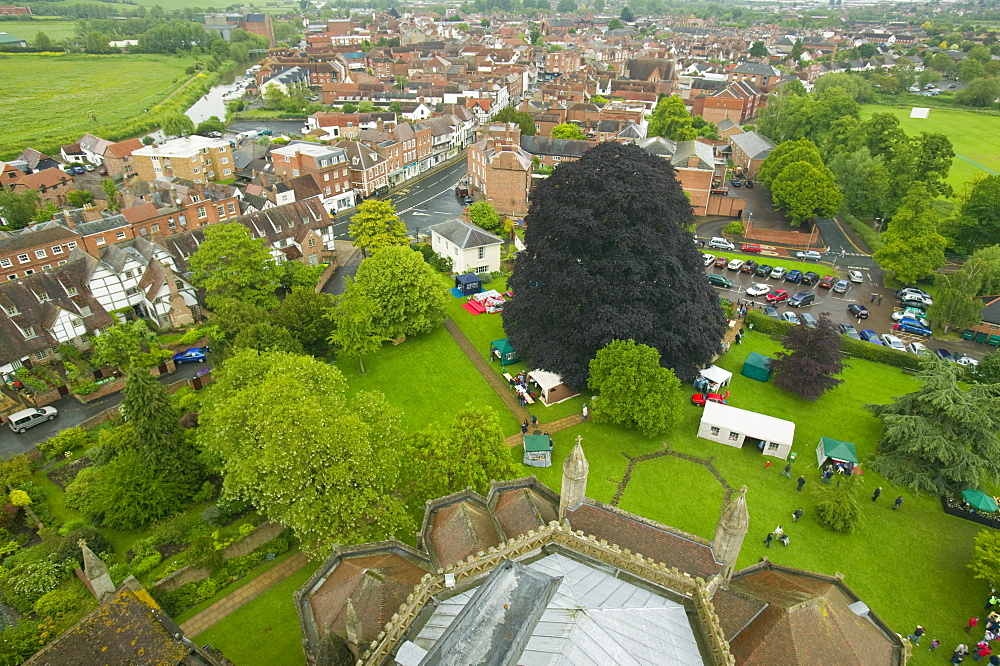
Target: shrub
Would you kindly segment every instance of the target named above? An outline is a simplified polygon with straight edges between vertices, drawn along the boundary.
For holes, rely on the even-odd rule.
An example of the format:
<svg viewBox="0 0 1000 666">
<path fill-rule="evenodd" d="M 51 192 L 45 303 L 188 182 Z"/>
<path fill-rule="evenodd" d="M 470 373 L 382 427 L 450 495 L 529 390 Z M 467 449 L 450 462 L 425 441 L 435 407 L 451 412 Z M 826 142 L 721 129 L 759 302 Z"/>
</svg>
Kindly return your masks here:
<svg viewBox="0 0 1000 666">
<path fill-rule="evenodd" d="M 786 336 L 793 325 L 773 318 L 766 315 L 761 311 L 755 310 L 748 310 L 745 320 L 749 329 L 771 335 Z"/>
<path fill-rule="evenodd" d="M 92 381 L 88 382 L 82 382 L 71 386 L 71 390 L 75 395 L 84 396 L 94 393 L 99 389 L 99 385 L 95 382 Z"/>
<path fill-rule="evenodd" d="M 93 527 L 89 526 L 82 526 L 69 531 L 62 540 L 53 556 L 56 562 L 74 561 L 78 566 L 83 564 L 82 551 L 78 544 L 80 540 L 85 541 L 88 547 L 95 553 L 99 554 L 112 552 L 113 548 L 104 536 Z"/>
<path fill-rule="evenodd" d="M 871 251 L 876 250 L 881 243 L 880 235 L 875 230 L 852 215 L 846 213 L 841 216 L 849 225 L 861 238 Z"/>
<path fill-rule="evenodd" d="M 841 343 L 841 350 L 851 356 L 885 364 L 896 367 L 916 370 L 919 366 L 919 360 L 917 356 L 906 352 L 892 349 L 882 345 L 875 345 L 864 341 L 842 336 Z"/>
<path fill-rule="evenodd" d="M 222 513 L 217 504 L 212 504 L 202 512 L 201 517 L 207 524 L 214 526 L 219 526 L 223 524 Z"/>
<path fill-rule="evenodd" d="M 86 431 L 79 427 L 72 427 L 61 432 L 38 445 L 39 450 L 43 453 L 46 459 L 52 459 L 62 455 L 68 451 L 73 451 L 87 447 L 91 441 L 90 435 Z"/>
<path fill-rule="evenodd" d="M 66 522 L 58 530 L 59 536 L 65 536 L 75 529 L 82 527 L 86 525 L 86 521 L 80 517 Z"/>
<path fill-rule="evenodd" d="M 9 460 L 0 463 L 0 483 L 4 487 L 9 485 L 17 487 L 30 480 L 33 474 L 29 458 L 24 454 L 20 454 Z"/>
<path fill-rule="evenodd" d="M 131 574 L 138 578 L 148 573 L 158 566 L 162 560 L 162 556 L 158 551 L 154 551 L 153 553 L 141 558 L 136 558 L 131 562 L 130 567 Z"/>
<path fill-rule="evenodd" d="M 222 495 L 217 499 L 216 504 L 220 512 L 220 519 L 223 524 L 231 519 L 243 513 L 251 508 L 250 502 L 242 499 L 232 498 Z"/>
<path fill-rule="evenodd" d="M 722 233 L 727 234 L 742 236 L 744 232 L 744 226 L 742 222 L 738 220 L 734 220 L 726 224 L 722 229 Z"/>
<path fill-rule="evenodd" d="M 0 574 L 0 588 L 3 592 L 4 600 L 10 605 L 16 608 L 23 613 L 29 612 L 36 601 L 40 599 L 44 594 L 57 586 L 63 574 L 61 567 L 57 564 L 49 560 L 40 560 L 19 565 L 8 571 Z"/>
<path fill-rule="evenodd" d="M 55 617 L 61 614 L 66 613 L 74 609 L 82 603 L 85 599 L 79 592 L 73 589 L 53 589 L 40 597 L 34 604 L 32 609 L 35 614 L 42 618 L 49 617 Z"/>
<path fill-rule="evenodd" d="M 205 481 L 200 489 L 196 494 L 192 496 L 192 503 L 199 504 L 209 500 L 216 494 L 216 486 L 210 481 Z"/>
<path fill-rule="evenodd" d="M 19 507 L 25 507 L 32 504 L 32 500 L 24 490 L 14 489 L 9 494 L 9 500 L 12 505 Z"/>
<path fill-rule="evenodd" d="M 124 563 L 116 563 L 107 568 L 113 584 L 117 587 L 121 585 L 128 576 L 131 575 L 131 569 L 129 565 Z"/>
</svg>

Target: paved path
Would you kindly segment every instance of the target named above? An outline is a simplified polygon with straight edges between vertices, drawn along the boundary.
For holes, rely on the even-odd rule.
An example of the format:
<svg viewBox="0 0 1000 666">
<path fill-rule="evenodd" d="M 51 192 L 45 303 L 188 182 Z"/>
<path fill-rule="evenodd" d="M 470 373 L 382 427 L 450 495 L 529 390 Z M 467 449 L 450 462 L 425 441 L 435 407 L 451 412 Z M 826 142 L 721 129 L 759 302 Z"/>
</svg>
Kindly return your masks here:
<svg viewBox="0 0 1000 666">
<path fill-rule="evenodd" d="M 198 635 L 211 627 L 276 584 L 295 573 L 308 563 L 308 558 L 300 551 L 280 563 L 186 621 L 180 627 L 186 636 L 190 638 Z"/>
</svg>

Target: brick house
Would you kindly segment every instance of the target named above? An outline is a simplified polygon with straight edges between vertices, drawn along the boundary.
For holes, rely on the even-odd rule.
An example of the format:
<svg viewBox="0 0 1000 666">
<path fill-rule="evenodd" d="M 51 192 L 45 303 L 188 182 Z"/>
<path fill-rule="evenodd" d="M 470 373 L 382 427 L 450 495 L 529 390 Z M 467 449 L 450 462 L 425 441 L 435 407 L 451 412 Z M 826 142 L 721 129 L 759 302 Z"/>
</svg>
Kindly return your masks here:
<svg viewBox="0 0 1000 666">
<path fill-rule="evenodd" d="M 6 281 L 16 280 L 53 267 L 66 262 L 72 250 L 82 244 L 82 237 L 80 233 L 54 221 L 34 225 L 18 231 L 0 235 L 0 273 Z"/>
<path fill-rule="evenodd" d="M 733 163 L 743 168 L 749 177 L 755 177 L 761 164 L 775 147 L 774 143 L 766 137 L 756 132 L 746 132 L 732 135 L 727 139 L 731 147 Z"/>
<path fill-rule="evenodd" d="M 695 215 L 707 215 L 709 195 L 716 172 L 716 167 L 713 147 L 696 140 L 689 140 L 676 142 L 660 137 L 651 137 L 640 140 L 636 143 L 647 152 L 661 157 L 669 161 L 675 170 L 676 176 L 683 189 L 688 195 Z"/>
<path fill-rule="evenodd" d="M 347 151 L 343 148 L 326 146 L 300 141 L 294 141 L 289 144 L 272 149 L 270 154 L 275 174 L 281 180 L 288 181 L 301 176 L 313 176 L 320 189 L 327 209 L 333 212 L 354 206 L 354 193 L 351 183 L 350 168 Z"/>
<path fill-rule="evenodd" d="M 748 81 L 759 89 L 768 94 L 774 91 L 782 79 L 782 72 L 773 66 L 754 62 L 743 62 L 727 73 L 729 82 Z"/>
<path fill-rule="evenodd" d="M 239 193 L 236 188 L 213 184 L 197 186 L 159 180 L 150 183 L 139 181 L 127 195 L 131 203 L 120 211 L 133 228 L 133 236 L 162 237 L 222 222 L 230 221 L 241 215 Z"/>
<path fill-rule="evenodd" d="M 529 197 L 532 186 L 532 155 L 519 146 L 520 130 L 515 123 L 489 125 L 482 140 L 468 147 L 467 158 L 469 181 L 473 188 L 483 194 L 486 200 L 500 213 L 515 217 L 522 217 L 527 213 Z"/>
<path fill-rule="evenodd" d="M 767 96 L 753 84 L 747 81 L 737 81 L 728 84 L 724 89 L 711 95 L 705 96 L 700 95 L 691 99 L 692 106 L 691 113 L 701 115 L 704 119 L 717 124 L 723 120 L 727 119 L 739 124 L 743 124 L 756 115 L 758 108 L 762 107 Z"/>
<path fill-rule="evenodd" d="M 7 182 L 15 192 L 20 192 L 28 189 L 37 191 L 42 204 L 50 202 L 59 207 L 66 205 L 66 194 L 75 188 L 75 178 L 59 169 L 45 169 L 21 176 L 11 182 Z"/>
<path fill-rule="evenodd" d="M 335 146 L 344 150 L 347 156 L 351 186 L 357 195 L 363 198 L 367 198 L 377 193 L 386 191 L 388 189 L 386 160 L 376 152 L 365 145 L 354 141 L 340 141 Z"/>
<path fill-rule="evenodd" d="M 157 178 L 178 178 L 197 183 L 203 183 L 213 180 L 222 180 L 230 178 L 235 170 L 228 140 L 202 137 L 197 135 L 170 140 L 160 145 L 147 146 L 133 151 L 132 156 L 138 176 L 141 180 L 151 181 Z"/>
<path fill-rule="evenodd" d="M 144 147 L 140 139 L 130 139 L 125 141 L 110 144 L 105 150 L 103 157 L 104 165 L 108 172 L 108 176 L 115 180 L 124 180 L 127 184 L 130 179 L 138 176 L 132 155 L 134 151 Z"/>
</svg>

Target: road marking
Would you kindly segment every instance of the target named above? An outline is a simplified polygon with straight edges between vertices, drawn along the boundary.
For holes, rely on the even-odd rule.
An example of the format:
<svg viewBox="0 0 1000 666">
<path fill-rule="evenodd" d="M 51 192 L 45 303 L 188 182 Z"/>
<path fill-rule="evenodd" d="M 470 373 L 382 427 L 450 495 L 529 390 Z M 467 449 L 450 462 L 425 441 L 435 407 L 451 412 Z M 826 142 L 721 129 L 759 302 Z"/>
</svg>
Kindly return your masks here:
<svg viewBox="0 0 1000 666">
<path fill-rule="evenodd" d="M 413 211 L 411 214 L 414 216 L 430 216 L 430 214 L 428 213 L 421 212 L 417 211 Z"/>
</svg>

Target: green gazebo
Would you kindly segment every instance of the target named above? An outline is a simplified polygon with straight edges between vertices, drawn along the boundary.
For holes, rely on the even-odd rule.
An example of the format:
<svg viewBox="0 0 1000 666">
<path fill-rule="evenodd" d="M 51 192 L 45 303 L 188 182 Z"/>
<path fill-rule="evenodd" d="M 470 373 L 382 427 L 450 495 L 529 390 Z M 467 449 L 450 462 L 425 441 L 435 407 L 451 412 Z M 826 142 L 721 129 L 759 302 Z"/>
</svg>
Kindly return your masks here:
<svg viewBox="0 0 1000 666">
<path fill-rule="evenodd" d="M 748 356 L 743 365 L 741 373 L 743 376 L 763 382 L 767 382 L 770 377 L 770 363 L 772 359 L 755 352 L 751 352 Z"/>
<path fill-rule="evenodd" d="M 821 437 L 819 444 L 816 450 L 818 466 L 821 469 L 829 461 L 845 463 L 849 465 L 852 469 L 859 463 L 858 459 L 855 444 L 826 437 Z"/>
<path fill-rule="evenodd" d="M 491 362 L 493 358 L 499 358 L 501 366 L 507 366 L 519 362 L 520 358 L 516 351 L 506 338 L 495 340 L 490 343 L 490 350 Z"/>
<path fill-rule="evenodd" d="M 544 434 L 537 435 L 533 434 L 526 434 L 523 436 L 524 444 L 524 449 L 523 464 L 536 467 L 547 467 L 551 466 L 551 456 L 552 448 L 550 442 L 549 436 Z"/>
</svg>

